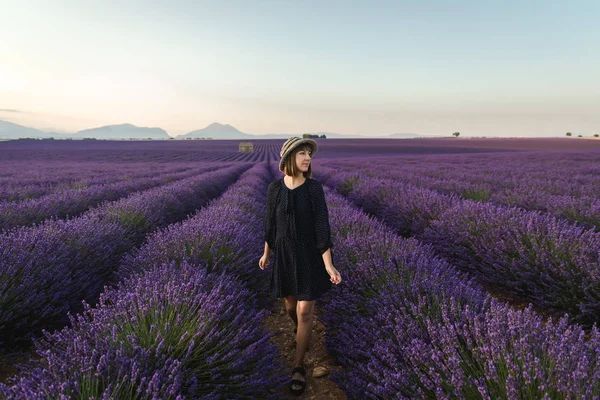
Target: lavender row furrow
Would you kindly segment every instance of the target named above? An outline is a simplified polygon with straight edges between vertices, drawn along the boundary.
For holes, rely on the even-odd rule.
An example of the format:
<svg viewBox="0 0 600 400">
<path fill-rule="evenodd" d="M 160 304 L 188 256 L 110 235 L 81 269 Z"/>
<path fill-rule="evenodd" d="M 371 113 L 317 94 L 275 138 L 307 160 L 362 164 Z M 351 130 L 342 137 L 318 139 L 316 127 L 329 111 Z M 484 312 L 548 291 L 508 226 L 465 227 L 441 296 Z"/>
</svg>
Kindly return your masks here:
<svg viewBox="0 0 600 400">
<path fill-rule="evenodd" d="M 360 164 L 362 172 L 378 177 L 386 177 L 403 180 L 405 182 L 453 192 L 469 191 L 471 184 L 486 190 L 488 196 L 496 192 L 530 190 L 541 195 L 569 196 L 574 198 L 587 197 L 596 197 L 600 189 L 600 170 L 598 162 L 600 158 L 599 153 L 534 151 L 527 152 L 492 154 L 426 155 L 395 157 L 391 158 L 381 157 L 365 157 Z M 357 159 L 336 160 L 334 164 L 325 160 L 323 164 L 345 169 L 356 169 Z"/>
<path fill-rule="evenodd" d="M 184 218 L 191 212 L 225 190 L 249 165 L 240 164 L 131 195 L 127 198 L 103 205 L 71 220 L 49 220 L 37 226 L 18 228 L 0 236 L 0 338 L 8 344 L 17 344 L 25 342 L 43 328 L 62 327 L 66 321 L 66 312 L 79 310 L 81 300 L 94 301 L 118 266 L 122 256 L 134 247 L 142 243 L 148 233 Z"/>
<path fill-rule="evenodd" d="M 221 196 L 215 199 L 189 219 L 171 225 L 150 235 L 142 246 L 125 256 L 118 270 L 118 275 L 122 279 L 136 272 L 138 268 L 148 265 L 168 263 L 174 261 L 179 264 L 185 262 L 193 264 L 206 259 L 212 260 L 207 266 L 209 272 L 215 270 L 222 271 L 226 268 L 238 268 L 229 272 L 239 280 L 256 291 L 262 291 L 260 298 L 267 298 L 268 293 L 264 292 L 267 287 L 266 275 L 257 273 L 255 265 L 260 256 L 260 250 L 264 245 L 262 232 L 263 228 L 262 220 L 265 212 L 266 189 L 270 175 L 262 163 L 244 173 L 241 178 Z"/>
<path fill-rule="evenodd" d="M 268 311 L 259 305 L 265 285 L 264 277 L 256 268 L 262 237 L 266 189 L 270 176 L 262 163 L 247 171 L 219 198 L 189 219 L 151 235 L 146 244 L 129 257 L 120 270 L 124 280 L 118 287 L 104 291 L 96 308 L 87 307 L 85 313 L 72 319 L 72 326 L 54 334 L 46 334 L 46 339 L 37 343 L 40 361 L 21 367 L 22 373 L 10 379 L 10 386 L 0 385 L 0 394 L 16 399 L 52 397 L 142 399 L 201 398 L 205 399 L 244 398 L 277 399 L 287 381 L 277 348 L 269 343 L 270 334 L 265 331 L 263 321 Z"/>
<path fill-rule="evenodd" d="M 456 196 L 440 194 L 434 191 L 385 179 L 365 178 L 355 173 L 348 173 L 332 170 L 325 170 L 324 179 L 364 210 L 377 216 L 404 236 L 414 236 L 434 247 L 438 253 L 456 265 L 476 276 L 479 280 L 507 292 L 515 294 L 551 312 L 568 313 L 571 320 L 588 326 L 598 321 L 600 313 L 600 234 L 582 228 L 547 214 L 460 199 Z"/>
<path fill-rule="evenodd" d="M 588 229 L 600 230 L 600 200 L 597 195 L 600 190 L 600 180 L 594 166 L 598 161 L 598 156 L 586 153 L 584 162 L 570 165 L 563 169 L 557 168 L 557 162 L 545 152 L 531 160 L 532 154 L 512 154 L 504 155 L 504 160 L 497 155 L 495 159 L 470 163 L 469 160 L 478 157 L 472 155 L 459 157 L 424 160 L 418 163 L 386 162 L 373 158 L 361 168 L 361 173 L 369 177 L 393 179 L 404 183 L 434 190 L 444 194 L 451 194 L 477 201 L 488 201 L 498 205 L 516 206 L 524 209 L 545 212 L 578 222 Z M 337 162 L 335 167 L 348 171 L 356 168 L 356 161 Z M 422 165 L 428 165 L 425 170 Z M 559 163 L 561 168 L 566 167 Z"/>
<path fill-rule="evenodd" d="M 145 190 L 192 176 L 220 168 L 224 165 L 216 164 L 177 173 L 156 175 L 146 178 L 121 181 L 115 183 L 95 185 L 79 190 L 66 190 L 43 196 L 37 199 L 26 200 L 15 203 L 0 203 L 0 231 L 40 222 L 51 217 L 60 218 L 77 216 L 90 208 L 103 202 L 113 201 L 139 191 Z"/>
<path fill-rule="evenodd" d="M 95 185 L 103 185 L 155 175 L 182 172 L 190 169 L 190 163 L 182 163 L 155 165 L 148 163 L 119 163 L 109 164 L 87 163 L 34 163 L 29 162 L 25 166 L 21 163 L 4 165 L 3 167 L 10 170 L 12 168 L 17 169 L 12 176 L 4 178 L 0 183 L 0 203 L 11 203 L 31 199 L 35 199 L 47 195 L 61 192 L 67 190 L 79 190 L 88 188 Z"/>
<path fill-rule="evenodd" d="M 334 264 L 343 277 L 343 283 L 318 301 L 326 331 L 326 346 L 345 368 L 334 373 L 333 379 L 346 393 L 349 399 L 419 399 L 442 398 L 471 399 L 565 399 L 594 398 L 600 394 L 600 332 L 594 327 L 587 335 L 579 325 L 569 325 L 566 318 L 546 322 L 530 308 L 518 311 L 489 298 L 484 292 L 444 260 L 437 257 L 432 249 L 415 239 L 402 239 L 383 223 L 366 215 L 342 197 L 328 190 L 327 194 L 334 246 Z"/>
</svg>

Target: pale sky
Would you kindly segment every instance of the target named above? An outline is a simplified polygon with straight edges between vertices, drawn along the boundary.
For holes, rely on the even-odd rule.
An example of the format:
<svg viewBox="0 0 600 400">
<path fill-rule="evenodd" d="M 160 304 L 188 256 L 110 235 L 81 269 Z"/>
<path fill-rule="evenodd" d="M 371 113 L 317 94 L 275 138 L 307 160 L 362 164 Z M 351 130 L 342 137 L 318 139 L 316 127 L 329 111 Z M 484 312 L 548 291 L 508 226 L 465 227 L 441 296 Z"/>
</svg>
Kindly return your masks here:
<svg viewBox="0 0 600 400">
<path fill-rule="evenodd" d="M 580 1 L 352 1 L 121 1 L 0 0 L 0 119 L 40 129 L 72 132 L 104 125 L 125 123 L 165 129 L 172 137 L 215 123 L 231 124 L 247 134 L 325 132 L 372 134 L 403 132 L 423 134 L 448 134 L 459 130 L 463 136 L 563 136 L 566 131 L 587 135 L 600 132 L 600 1 Z"/>
</svg>

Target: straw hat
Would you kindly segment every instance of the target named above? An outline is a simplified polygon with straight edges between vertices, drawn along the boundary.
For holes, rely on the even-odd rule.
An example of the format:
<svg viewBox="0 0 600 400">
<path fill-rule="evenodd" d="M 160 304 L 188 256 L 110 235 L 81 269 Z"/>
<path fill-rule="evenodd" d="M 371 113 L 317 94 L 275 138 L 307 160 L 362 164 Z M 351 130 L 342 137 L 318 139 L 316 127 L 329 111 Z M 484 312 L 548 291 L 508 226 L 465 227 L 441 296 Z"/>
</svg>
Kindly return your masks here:
<svg viewBox="0 0 600 400">
<path fill-rule="evenodd" d="M 316 141 L 311 139 L 302 139 L 299 137 L 291 137 L 284 143 L 280 152 L 280 157 L 281 157 L 279 165 L 279 169 L 282 173 L 284 170 L 284 164 L 286 159 L 292 152 L 295 148 L 302 144 L 309 144 L 312 148 L 312 157 L 317 152 L 318 146 Z"/>
</svg>

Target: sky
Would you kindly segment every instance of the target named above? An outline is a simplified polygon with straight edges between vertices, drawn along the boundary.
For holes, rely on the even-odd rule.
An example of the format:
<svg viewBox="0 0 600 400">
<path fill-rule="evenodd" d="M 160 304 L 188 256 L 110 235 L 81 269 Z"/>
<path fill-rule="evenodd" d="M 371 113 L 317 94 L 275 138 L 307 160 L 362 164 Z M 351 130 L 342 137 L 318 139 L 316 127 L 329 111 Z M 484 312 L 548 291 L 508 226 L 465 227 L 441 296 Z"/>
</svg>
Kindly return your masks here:
<svg viewBox="0 0 600 400">
<path fill-rule="evenodd" d="M 464 136 L 563 136 L 567 131 L 588 136 L 600 131 L 600 1 L 578 1 L 400 1 L 260 1 L 176 1 L 0 0 L 0 120 L 57 132 L 71 132 L 110 124 L 131 123 L 138 126 L 161 127 L 173 136 L 205 127 L 214 122 L 229 124 L 248 134 L 330 132 L 372 135 L 399 133 L 443 135 L 458 131 Z"/>
</svg>

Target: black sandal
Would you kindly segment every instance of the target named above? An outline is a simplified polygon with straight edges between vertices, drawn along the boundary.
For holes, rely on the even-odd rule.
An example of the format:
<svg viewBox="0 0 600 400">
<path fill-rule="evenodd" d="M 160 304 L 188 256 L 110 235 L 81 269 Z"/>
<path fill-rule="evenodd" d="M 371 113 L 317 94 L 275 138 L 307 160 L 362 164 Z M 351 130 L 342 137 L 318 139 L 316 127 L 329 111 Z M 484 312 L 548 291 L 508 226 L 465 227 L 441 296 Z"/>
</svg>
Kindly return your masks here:
<svg viewBox="0 0 600 400">
<path fill-rule="evenodd" d="M 304 392 L 306 385 L 306 381 L 302 381 L 297 379 L 292 379 L 290 386 L 291 393 L 295 396 L 299 396 L 300 395 Z M 300 366 L 296 367 L 292 370 L 292 376 L 296 373 L 301 373 L 306 380 L 306 371 L 304 367 Z M 301 387 L 300 389 L 293 389 L 294 385 L 297 385 Z"/>
</svg>

